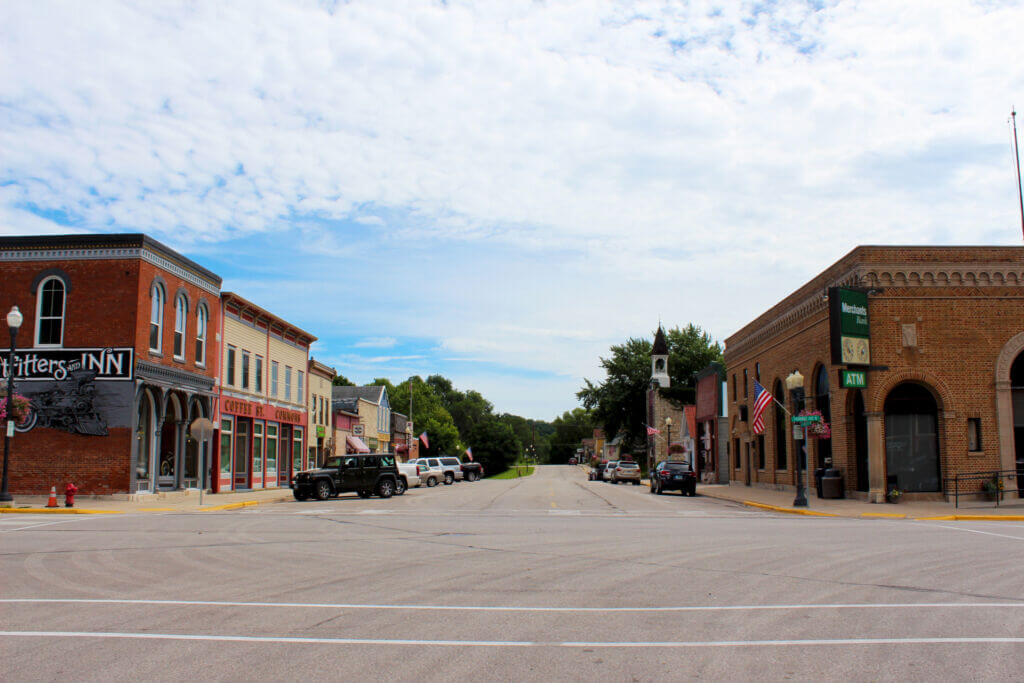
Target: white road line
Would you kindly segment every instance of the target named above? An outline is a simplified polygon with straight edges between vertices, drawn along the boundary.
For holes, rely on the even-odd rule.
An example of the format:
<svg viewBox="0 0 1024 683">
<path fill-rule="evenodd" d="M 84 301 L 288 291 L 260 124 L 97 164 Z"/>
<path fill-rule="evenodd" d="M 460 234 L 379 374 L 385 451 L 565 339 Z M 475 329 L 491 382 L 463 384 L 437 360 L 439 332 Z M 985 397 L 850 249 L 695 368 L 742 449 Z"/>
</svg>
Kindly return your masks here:
<svg viewBox="0 0 1024 683">
<path fill-rule="evenodd" d="M 728 611 L 879 609 L 1013 608 L 1024 609 L 1024 602 L 922 603 L 846 603 L 822 604 L 721 605 L 613 607 L 498 606 L 329 603 L 204 601 L 200 600 L 91 599 L 77 598 L 1 598 L 0 604 L 99 604 L 122 605 L 157 605 L 219 607 L 294 608 L 435 611 L 523 612 L 564 613 L 669 612 L 705 612 Z"/>
<path fill-rule="evenodd" d="M 72 519 L 63 519 L 55 521 L 51 521 L 45 522 L 41 521 L 27 524 L 16 528 L 0 530 L 0 533 L 8 533 L 23 530 L 59 524 L 64 524 L 76 521 L 84 521 L 76 516 Z M 25 520 L 20 520 L 18 523 L 24 524 Z"/>
<path fill-rule="evenodd" d="M 973 533 L 1013 539 L 1016 540 L 1024 540 L 1024 537 L 978 530 L 939 524 L 927 525 L 941 528 Z"/>
<path fill-rule="evenodd" d="M 946 637 L 924 638 L 861 638 L 839 639 L 771 640 L 611 642 L 565 641 L 489 641 L 347 638 L 267 636 L 246 636 L 195 634 L 180 634 L 64 631 L 0 631 L 0 637 L 77 638 L 234 642 L 253 642 L 290 644 L 450 646 L 459 647 L 508 647 L 531 648 L 546 647 L 569 648 L 698 648 L 721 647 L 761 647 L 875 645 L 959 644 L 1023 644 L 1024 637 Z"/>
</svg>

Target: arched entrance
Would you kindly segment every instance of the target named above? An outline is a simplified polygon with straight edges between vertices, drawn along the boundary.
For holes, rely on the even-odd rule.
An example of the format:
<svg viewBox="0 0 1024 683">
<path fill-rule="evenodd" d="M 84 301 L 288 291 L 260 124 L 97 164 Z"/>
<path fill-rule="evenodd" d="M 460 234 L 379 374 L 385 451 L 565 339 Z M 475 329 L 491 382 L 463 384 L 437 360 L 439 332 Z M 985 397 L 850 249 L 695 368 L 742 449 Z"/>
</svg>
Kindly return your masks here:
<svg viewBox="0 0 1024 683">
<path fill-rule="evenodd" d="M 1010 370 L 1010 380 L 1012 399 L 1014 447 L 1015 462 L 1017 473 L 1018 494 L 1024 494 L 1024 351 L 1015 358 Z"/>
<path fill-rule="evenodd" d="M 929 390 L 920 384 L 905 382 L 894 387 L 889 393 L 884 403 L 885 425 L 886 465 L 887 477 L 886 488 L 895 487 L 906 492 L 935 492 L 941 490 L 940 467 L 937 427 L 938 408 L 934 397 Z"/>
<path fill-rule="evenodd" d="M 856 472 L 856 490 L 862 492 L 868 492 L 870 488 L 869 483 L 869 467 L 867 429 L 867 420 L 862 392 L 858 390 L 854 392 L 852 407 L 852 412 L 854 423 L 854 441 Z"/>
<path fill-rule="evenodd" d="M 173 489 L 178 487 L 179 463 L 178 459 L 179 445 L 179 431 L 184 422 L 184 409 L 177 395 L 171 394 L 168 398 L 164 421 L 161 427 L 160 450 L 157 461 L 157 486 L 161 489 Z"/>
<path fill-rule="evenodd" d="M 150 466 L 153 454 L 156 418 L 156 406 L 149 390 L 143 390 L 138 400 L 138 418 L 137 422 L 134 473 L 137 491 L 149 490 L 151 485 L 151 477 Z"/>
<path fill-rule="evenodd" d="M 818 370 L 815 385 L 815 408 L 821 412 L 823 421 L 831 424 L 831 413 L 828 372 L 826 366 L 820 366 Z M 817 443 L 817 468 L 832 467 L 832 454 L 831 439 L 814 439 Z"/>
</svg>

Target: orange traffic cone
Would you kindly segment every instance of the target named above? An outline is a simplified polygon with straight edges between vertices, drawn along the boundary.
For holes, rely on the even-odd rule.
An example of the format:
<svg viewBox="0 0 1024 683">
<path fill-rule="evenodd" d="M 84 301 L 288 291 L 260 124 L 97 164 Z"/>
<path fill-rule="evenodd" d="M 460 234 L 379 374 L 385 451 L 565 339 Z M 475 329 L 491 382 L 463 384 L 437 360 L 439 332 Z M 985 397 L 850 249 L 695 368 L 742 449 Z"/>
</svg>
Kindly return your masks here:
<svg viewBox="0 0 1024 683">
<path fill-rule="evenodd" d="M 55 486 L 51 487 L 51 491 L 49 497 L 46 507 L 49 508 L 54 508 L 58 507 Z"/>
</svg>

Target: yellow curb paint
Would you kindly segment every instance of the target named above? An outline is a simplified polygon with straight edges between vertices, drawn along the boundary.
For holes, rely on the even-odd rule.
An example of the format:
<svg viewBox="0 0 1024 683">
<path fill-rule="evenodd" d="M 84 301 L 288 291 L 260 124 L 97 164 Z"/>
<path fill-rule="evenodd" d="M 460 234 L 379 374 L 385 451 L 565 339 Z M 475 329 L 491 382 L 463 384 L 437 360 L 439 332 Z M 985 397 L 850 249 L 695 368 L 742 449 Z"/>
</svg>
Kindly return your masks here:
<svg viewBox="0 0 1024 683">
<path fill-rule="evenodd" d="M 914 521 L 951 521 L 955 520 L 955 516 L 934 516 L 932 517 L 926 517 L 914 518 Z"/>
<path fill-rule="evenodd" d="M 0 513 L 43 514 L 120 514 L 124 511 L 114 510 L 97 510 L 74 508 L 0 508 Z"/>
<path fill-rule="evenodd" d="M 904 514 L 894 513 L 860 513 L 860 517 L 877 518 L 905 518 L 908 516 Z"/>
<path fill-rule="evenodd" d="M 841 516 L 836 514 L 805 510 L 800 510 L 792 508 L 787 508 L 758 503 L 751 501 L 741 501 L 744 505 L 790 514 L 795 514 L 809 516 L 838 517 Z"/>
<path fill-rule="evenodd" d="M 1024 516 L 1020 515 L 953 515 L 953 519 L 957 521 L 1024 521 Z"/>
<path fill-rule="evenodd" d="M 200 508 L 198 512 L 204 512 L 228 510 L 257 505 L 258 501 L 244 501 L 205 508 Z"/>
</svg>

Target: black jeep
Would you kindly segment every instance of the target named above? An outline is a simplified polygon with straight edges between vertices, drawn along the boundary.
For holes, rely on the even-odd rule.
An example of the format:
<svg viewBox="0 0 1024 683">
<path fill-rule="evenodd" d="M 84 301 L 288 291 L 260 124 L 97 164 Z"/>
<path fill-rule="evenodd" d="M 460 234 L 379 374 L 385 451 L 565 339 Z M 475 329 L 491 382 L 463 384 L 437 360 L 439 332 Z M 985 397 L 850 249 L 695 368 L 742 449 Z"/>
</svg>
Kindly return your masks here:
<svg viewBox="0 0 1024 683">
<path fill-rule="evenodd" d="M 356 455 L 333 456 L 327 459 L 322 467 L 297 473 L 293 485 L 293 494 L 296 500 L 304 500 L 313 497 L 323 501 L 344 492 L 356 492 L 360 497 L 367 498 L 375 493 L 383 498 L 389 498 L 395 493 L 398 477 L 398 471 L 393 454 L 362 454 Z"/>
</svg>

